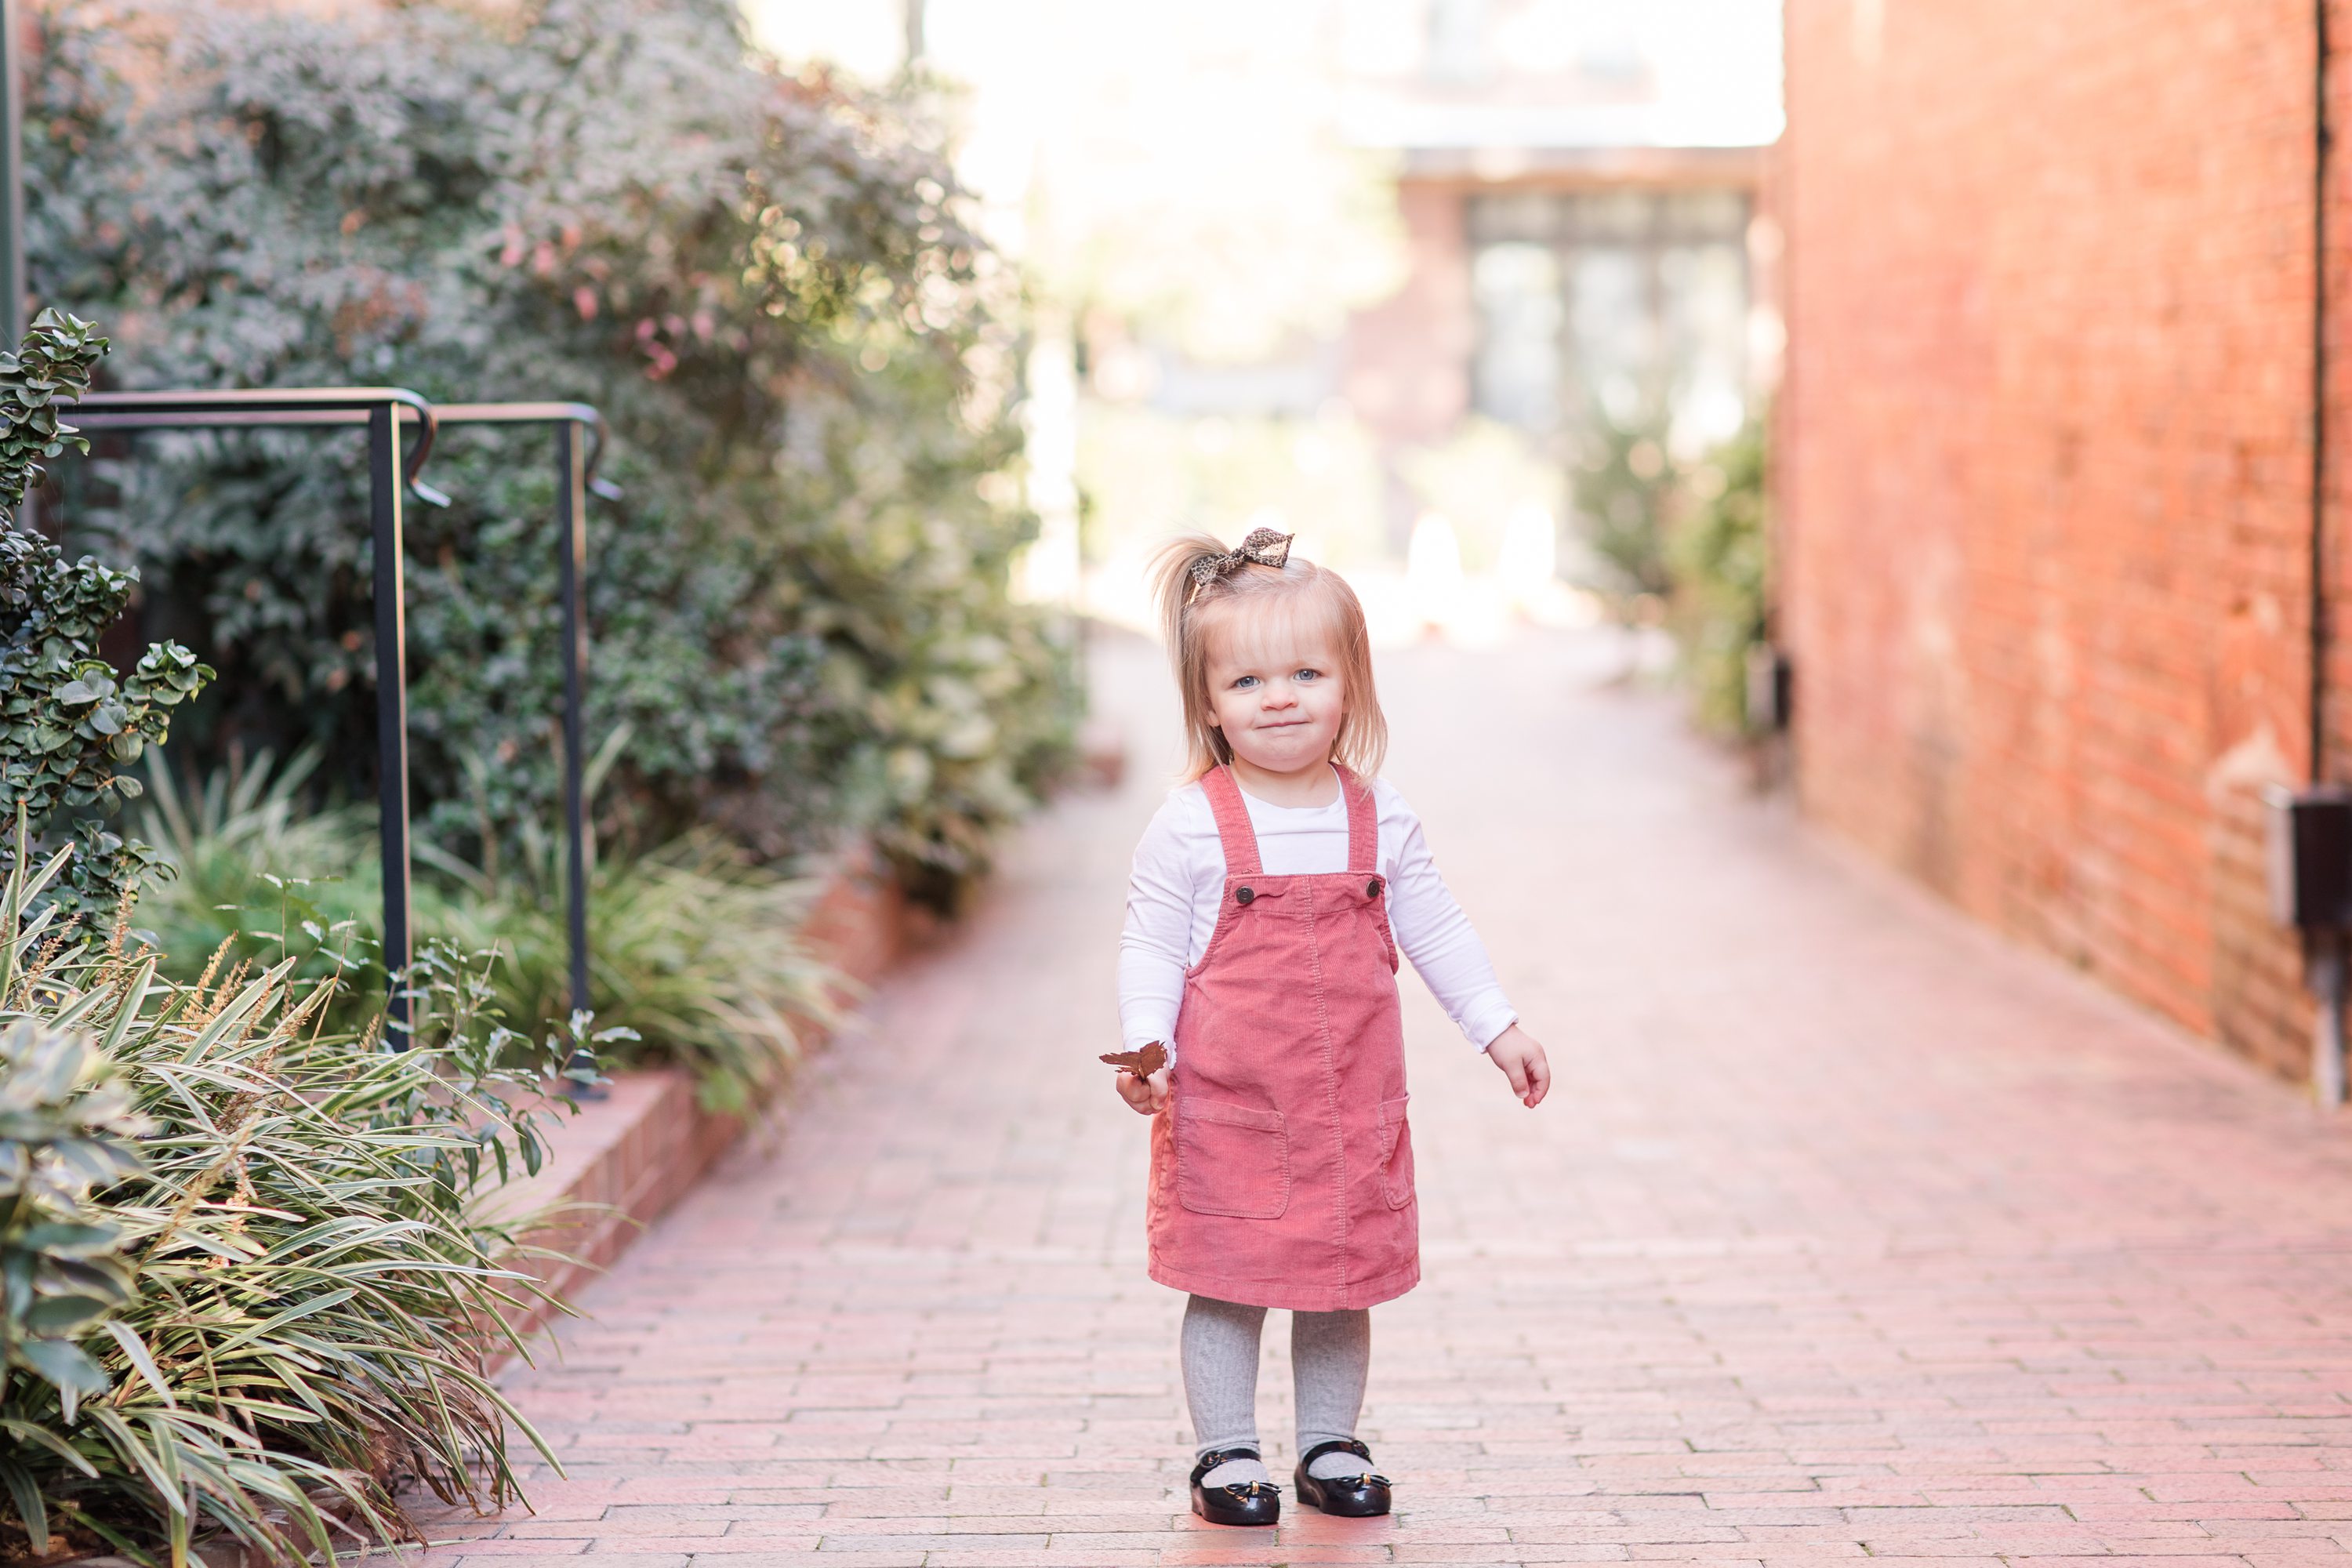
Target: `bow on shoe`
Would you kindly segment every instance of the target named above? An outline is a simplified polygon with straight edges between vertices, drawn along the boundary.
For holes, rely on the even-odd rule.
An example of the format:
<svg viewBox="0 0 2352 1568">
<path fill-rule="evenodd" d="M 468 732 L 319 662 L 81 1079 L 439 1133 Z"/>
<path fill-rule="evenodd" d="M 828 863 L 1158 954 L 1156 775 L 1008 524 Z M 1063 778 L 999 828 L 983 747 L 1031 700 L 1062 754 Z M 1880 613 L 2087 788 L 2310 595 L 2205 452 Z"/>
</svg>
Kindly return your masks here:
<svg viewBox="0 0 2352 1568">
<path fill-rule="evenodd" d="M 1267 527 L 1254 530 L 1235 550 L 1221 554 L 1202 556 L 1189 568 L 1194 593 L 1250 563 L 1280 568 L 1286 563 L 1294 535 L 1280 533 Z"/>
</svg>

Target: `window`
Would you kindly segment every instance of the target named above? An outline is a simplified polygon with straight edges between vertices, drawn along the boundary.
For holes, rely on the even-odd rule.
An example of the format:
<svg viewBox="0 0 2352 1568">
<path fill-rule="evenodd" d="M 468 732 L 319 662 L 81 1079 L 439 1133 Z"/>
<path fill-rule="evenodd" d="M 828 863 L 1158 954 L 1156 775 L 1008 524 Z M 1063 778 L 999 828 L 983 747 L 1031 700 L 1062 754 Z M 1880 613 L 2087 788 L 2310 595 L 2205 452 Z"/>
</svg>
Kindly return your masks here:
<svg viewBox="0 0 2352 1568">
<path fill-rule="evenodd" d="M 1479 340 L 1474 369 L 1474 402 L 1480 412 L 1544 437 L 1575 433 L 1604 422 L 1624 427 L 1664 421 L 1676 447 L 1695 451 L 1735 433 L 1746 415 L 1747 195 L 1736 190 L 1510 193 L 1473 198 L 1468 215 Z"/>
<path fill-rule="evenodd" d="M 1563 300 L 1558 254 L 1549 247 L 1525 242 L 1503 242 L 1480 248 L 1473 263 L 1473 295 L 1482 329 L 1473 372 L 1475 402 L 1481 411 L 1524 428 L 1547 431 L 1559 422 L 1562 352 Z"/>
</svg>

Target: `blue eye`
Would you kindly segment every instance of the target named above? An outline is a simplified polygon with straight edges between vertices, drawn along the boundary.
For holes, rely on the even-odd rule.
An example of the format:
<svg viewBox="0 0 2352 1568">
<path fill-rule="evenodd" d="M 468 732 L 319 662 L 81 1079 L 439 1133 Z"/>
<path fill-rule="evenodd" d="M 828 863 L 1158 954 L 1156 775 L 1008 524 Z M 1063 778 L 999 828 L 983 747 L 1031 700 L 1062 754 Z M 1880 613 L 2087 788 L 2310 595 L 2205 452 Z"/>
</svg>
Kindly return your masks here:
<svg viewBox="0 0 2352 1568">
<path fill-rule="evenodd" d="M 1322 672 L 1310 668 L 1303 668 L 1296 672 L 1295 679 L 1300 679 L 1310 682 L 1319 679 Z"/>
<path fill-rule="evenodd" d="M 1235 689 L 1243 689 L 1250 688 L 1258 682 L 1259 678 L 1253 675 L 1239 678 L 1232 684 Z"/>
</svg>

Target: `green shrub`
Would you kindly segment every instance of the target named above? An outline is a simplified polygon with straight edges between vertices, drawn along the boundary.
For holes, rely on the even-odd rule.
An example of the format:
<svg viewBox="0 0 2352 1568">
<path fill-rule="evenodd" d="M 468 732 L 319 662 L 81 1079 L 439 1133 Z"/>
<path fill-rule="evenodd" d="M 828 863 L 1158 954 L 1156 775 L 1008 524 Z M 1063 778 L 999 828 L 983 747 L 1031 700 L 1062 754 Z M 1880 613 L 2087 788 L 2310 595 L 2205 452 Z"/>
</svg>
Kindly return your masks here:
<svg viewBox="0 0 2352 1568">
<path fill-rule="evenodd" d="M 149 884 L 138 900 L 135 922 L 141 937 L 161 952 L 166 974 L 188 983 L 216 961 L 261 968 L 299 954 L 298 978 L 314 980 L 372 963 L 376 956 L 355 933 L 361 924 L 374 933 L 381 921 L 373 816 L 365 807 L 313 805 L 305 794 L 317 784 L 318 752 L 309 748 L 281 766 L 268 752 L 211 773 L 197 785 L 183 784 L 163 751 L 151 753 L 134 823 L 166 874 Z M 352 1009 L 366 1005 L 356 985 L 342 999 Z"/>
<path fill-rule="evenodd" d="M 1008 600 L 1006 561 L 1033 528 L 1018 497 L 1014 283 L 970 227 L 939 132 L 924 106 L 753 64 L 730 3 L 549 0 L 511 20 L 450 0 L 310 16 L 199 0 L 63 0 L 46 10 L 29 147 L 36 289 L 119 322 L 125 384 L 247 385 L 399 382 L 437 398 L 584 397 L 607 412 L 624 500 L 592 510 L 593 727 L 635 731 L 613 806 L 656 839 L 705 821 L 773 858 L 867 826 L 908 870 L 951 883 L 981 868 L 990 829 L 1018 810 L 1066 750 L 1075 687 L 1066 653 L 1037 616 Z M 305 432 L 153 436 L 74 500 L 76 524 L 148 573 L 147 622 L 203 649 L 226 678 L 184 742 L 207 757 L 318 742 L 358 769 L 373 754 L 368 531 L 358 443 Z M 561 692 L 547 436 L 453 429 L 436 450 L 433 477 L 457 504 L 408 518 L 412 747 L 422 832 L 478 864 L 559 798 L 551 736 Z M 479 799 L 467 785 L 472 758 L 496 762 Z"/>
<path fill-rule="evenodd" d="M 1669 621 L 1678 644 L 1682 678 L 1691 695 L 1695 717 L 1703 728 L 1721 735 L 1742 735 L 1752 726 L 1747 705 L 1748 650 L 1767 636 L 1769 551 L 1764 426 L 1754 424 L 1691 468 L 1683 483 L 1687 503 L 1668 538 L 1666 558 L 1672 586 Z"/>
<path fill-rule="evenodd" d="M 1588 552 L 1583 584 L 1598 594 L 1614 619 L 1623 624 L 1652 620 L 1672 584 L 1666 560 L 1667 538 L 1674 525 L 1681 478 L 1669 441 L 1666 418 L 1659 414 L 1621 423 L 1596 410 L 1594 428 L 1588 434 L 1570 477 L 1577 523 Z"/>
<path fill-rule="evenodd" d="M 123 1229 L 98 1216 L 89 1202 L 92 1187 L 113 1187 L 146 1170 L 127 1140 L 152 1130 L 135 1111 L 104 1056 L 85 1035 L 20 1018 L 0 1032 L 0 1402 L 11 1383 L 37 1377 L 54 1388 L 68 1420 L 81 1398 L 104 1393 L 108 1385 L 100 1366 L 74 1342 L 75 1331 L 133 1299 L 133 1276 L 121 1256 Z M 41 1514 L 41 1495 L 31 1476 L 14 1457 L 0 1458 L 0 1476 L 21 1519 Z M 39 1442 L 38 1436 L 9 1431 L 12 1437 Z"/>
<path fill-rule="evenodd" d="M 516 1494 L 507 1431 L 540 1442 L 483 1374 L 483 1347 L 513 1341 L 497 1310 L 543 1294 L 517 1262 L 521 1225 L 478 1218 L 472 1200 L 515 1167 L 536 1169 L 541 1152 L 530 1106 L 565 1042 L 533 1043 L 490 1022 L 478 976 L 437 949 L 423 959 L 420 1044 L 403 1052 L 319 1027 L 331 990 L 294 982 L 290 963 L 184 987 L 102 948 L 58 949 L 46 940 L 55 911 L 25 915 L 60 855 L 29 878 L 20 863 L 0 901 L 0 1241 L 7 1252 L 0 1327 L 9 1350 L 0 1396 L 0 1549 L 46 1552 L 63 1540 L 186 1561 L 192 1541 L 211 1533 L 289 1556 L 413 1537 L 392 1494 L 397 1478 L 414 1474 L 440 1497 L 493 1508 Z"/>
<path fill-rule="evenodd" d="M 709 1108 L 740 1112 L 769 1100 L 808 1030 L 835 1022 L 841 978 L 808 951 L 801 936 L 814 886 L 752 864 L 740 847 L 699 830 L 646 852 L 625 848 L 593 862 L 589 911 L 592 1005 L 609 1038 L 597 1051 L 606 1068 L 667 1060 L 692 1070 Z M 382 1002 L 380 882 L 373 815 L 366 807 L 306 808 L 316 755 L 308 752 L 280 768 L 267 754 L 188 787 L 157 757 L 140 823 L 173 876 L 147 891 L 137 921 L 175 979 L 193 981 L 209 964 L 294 963 L 299 978 L 347 975 L 332 1021 L 352 1028 Z M 569 1016 L 569 953 L 560 836 L 527 822 L 517 849 L 484 868 L 428 849 L 415 886 L 417 929 L 467 952 L 495 952 L 499 958 L 488 978 L 503 1019 L 533 1033 L 554 1028 Z"/>
<path fill-rule="evenodd" d="M 60 832 L 59 815 L 136 797 L 132 765 L 211 672 L 176 647 L 153 647 L 121 678 L 98 651 L 133 580 L 0 524 L 0 796 L 16 829 L 0 857 L 0 1552 L 15 1557 L 102 1545 L 184 1564 L 197 1536 L 215 1532 L 278 1556 L 403 1536 L 394 1480 L 414 1474 L 443 1498 L 496 1504 L 514 1494 L 506 1429 L 514 1414 L 482 1375 L 482 1346 L 508 1331 L 498 1310 L 543 1295 L 533 1277 L 505 1266 L 520 1255 L 514 1225 L 473 1217 L 470 1200 L 541 1154 L 529 1106 L 572 1045 L 560 1035 L 539 1046 L 493 1022 L 483 976 L 434 947 L 418 964 L 422 1026 L 415 1049 L 386 1052 L 374 1030 L 326 1030 L 341 975 L 304 983 L 292 959 L 258 972 L 241 961 L 184 986 L 156 977 L 157 959 L 124 956 L 125 931 L 110 917 L 102 944 L 89 917 L 126 915 L 153 855 L 89 816 Z M 0 357 L 0 497 L 20 497 L 36 464 L 75 443 L 56 416 L 106 344 L 86 322 L 44 311 L 20 354 Z"/>
<path fill-rule="evenodd" d="M 58 416 L 89 386 L 93 367 L 109 346 L 91 322 L 44 310 L 16 353 L 0 353 L 0 822 L 26 821 L 37 853 L 63 839 L 67 860 L 50 900 L 88 931 L 114 920 L 153 862 L 145 846 L 110 831 L 103 814 L 138 794 L 138 780 L 117 770 L 137 763 L 146 746 L 165 739 L 174 708 L 197 695 L 214 672 L 176 643 L 151 646 L 125 676 L 100 655 L 100 639 L 122 614 L 137 574 L 110 570 L 88 556 L 69 564 L 57 546 L 14 527 L 14 509 L 43 473 L 42 461 L 89 444 Z M 0 873 L 12 866 L 11 852 L 0 847 Z"/>
<path fill-rule="evenodd" d="M 60 417 L 61 412 L 89 389 L 94 367 L 110 344 L 97 333 L 95 323 L 45 310 L 33 321 L 21 344 L 0 353 L 0 521 L 15 521 L 25 495 L 46 477 L 45 462 L 70 449 L 87 454 L 89 443 Z"/>
<path fill-rule="evenodd" d="M 590 994 L 598 1025 L 625 1036 L 597 1048 L 599 1062 L 610 1068 L 662 1060 L 694 1073 L 706 1108 L 740 1113 L 767 1105 L 798 1056 L 803 1033 L 837 1022 L 840 977 L 808 950 L 801 936 L 815 888 L 751 865 L 741 849 L 714 834 L 697 831 L 650 852 L 606 858 L 592 872 L 589 909 Z M 478 874 L 435 891 L 419 904 L 428 927 L 470 950 L 495 950 L 500 956 L 496 980 L 501 1008 L 511 1017 L 557 1019 L 569 1008 L 569 952 L 561 881 L 552 875 L 560 843 L 542 839 L 537 848 L 540 874 L 496 881 Z"/>
</svg>

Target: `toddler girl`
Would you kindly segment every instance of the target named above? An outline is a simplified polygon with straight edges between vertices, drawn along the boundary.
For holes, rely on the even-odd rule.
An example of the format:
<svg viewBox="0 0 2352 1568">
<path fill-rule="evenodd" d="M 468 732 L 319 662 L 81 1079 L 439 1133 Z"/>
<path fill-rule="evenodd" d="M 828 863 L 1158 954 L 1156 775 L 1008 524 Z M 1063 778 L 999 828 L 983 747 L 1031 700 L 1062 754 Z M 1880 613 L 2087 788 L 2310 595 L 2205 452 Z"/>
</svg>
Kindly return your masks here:
<svg viewBox="0 0 2352 1568">
<path fill-rule="evenodd" d="M 1150 1276 L 1190 1295 L 1181 1337 L 1182 1373 L 1198 1444 L 1192 1510 L 1218 1524 L 1274 1524 L 1281 1500 L 1259 1453 L 1255 1410 L 1260 1331 L 1267 1308 L 1292 1310 L 1300 1500 L 1334 1515 L 1386 1514 L 1391 1488 L 1354 1434 L 1370 1361 L 1369 1307 L 1402 1295 L 1419 1280 L 1417 1216 L 1395 967 L 1401 948 L 1468 1038 L 1503 1071 L 1526 1106 L 1540 1103 L 1550 1079 L 1543 1049 L 1520 1030 L 1476 934 L 1444 885 L 1411 808 L 1377 773 L 1387 742 L 1360 603 L 1338 575 L 1288 557 L 1288 537 L 1261 528 L 1232 552 L 1206 536 L 1178 540 L 1160 554 L 1155 581 L 1182 699 L 1192 781 L 1171 794 L 1137 850 L 1118 969 L 1122 1035 L 1129 1051 L 1160 1045 L 1170 1060 L 1145 1078 L 1124 1071 L 1116 1081 L 1129 1105 L 1154 1117 L 1148 1206 Z"/>
</svg>

